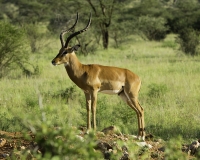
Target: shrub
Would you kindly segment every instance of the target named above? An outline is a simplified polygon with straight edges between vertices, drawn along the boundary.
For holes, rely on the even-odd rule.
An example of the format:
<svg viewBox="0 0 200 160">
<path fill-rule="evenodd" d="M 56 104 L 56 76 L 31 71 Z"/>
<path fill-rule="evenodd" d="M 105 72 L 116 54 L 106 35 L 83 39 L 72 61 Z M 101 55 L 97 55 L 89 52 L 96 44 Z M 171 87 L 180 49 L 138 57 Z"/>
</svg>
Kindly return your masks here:
<svg viewBox="0 0 200 160">
<path fill-rule="evenodd" d="M 168 47 L 169 48 L 176 49 L 176 48 L 178 44 L 173 41 L 163 41 L 162 43 L 162 47 L 167 48 Z"/>
<path fill-rule="evenodd" d="M 179 159 L 188 159 L 186 158 L 187 154 L 185 154 L 181 151 L 182 145 L 183 140 L 182 137 L 179 136 L 179 137 L 172 139 L 171 140 L 167 142 L 165 152 L 165 158 L 166 160 Z"/>
<path fill-rule="evenodd" d="M 199 32 L 191 28 L 186 28 L 179 32 L 178 38 L 177 36 L 177 41 L 180 45 L 180 50 L 181 50 L 186 54 L 194 56 L 199 54 L 200 52 L 199 53 L 199 49 L 198 47 L 200 43 L 200 39 Z"/>
<path fill-rule="evenodd" d="M 22 28 L 15 26 L 14 26 L 9 23 L 2 21 L 0 21 L 0 29 L 1 27 L 0 34 L 0 78 L 9 75 L 10 71 L 20 69 L 24 75 L 29 76 L 35 74 L 39 74 L 39 70 L 38 66 L 35 66 L 29 63 L 28 58 L 29 60 L 29 55 L 28 46 L 26 46 L 26 41 L 27 41 L 25 32 Z"/>
<path fill-rule="evenodd" d="M 40 47 L 43 47 L 39 45 L 44 45 L 44 43 L 38 43 L 38 41 L 42 39 L 44 35 L 45 34 L 40 33 L 40 30 L 42 30 L 40 26 L 39 28 L 39 25 L 33 24 L 26 24 L 24 27 L 26 31 L 27 35 L 27 40 L 29 41 L 31 49 L 31 52 L 34 53 L 38 51 L 39 51 Z"/>
<path fill-rule="evenodd" d="M 157 17 L 159 18 L 147 16 L 140 16 L 137 23 L 138 29 L 147 39 L 152 40 L 161 40 L 165 38 L 167 33 L 168 28 L 166 27 L 166 23 L 167 23 L 165 19 L 162 17 Z"/>
<path fill-rule="evenodd" d="M 22 43 L 24 39 L 25 35 L 22 29 L 16 27 L 8 23 L 4 22 L 0 22 L 0 29 L 1 27 L 0 34 L 0 77 L 1 77 L 7 74 L 7 73 L 18 65 L 19 62 L 27 61 L 28 57 L 28 55 L 29 54 L 25 53 L 25 47 L 23 43 Z"/>
<path fill-rule="evenodd" d="M 80 131 L 74 127 L 65 126 L 57 127 L 53 127 L 50 121 L 40 123 L 42 122 L 35 121 L 35 122 L 28 125 L 29 126 L 26 126 L 31 128 L 34 139 L 34 146 L 28 151 L 21 152 L 20 157 L 20 159 L 30 159 L 30 155 L 34 159 L 40 159 L 44 160 L 55 159 L 70 159 L 75 160 L 89 159 L 93 160 L 98 159 L 102 159 L 103 157 L 104 156 L 100 153 L 102 152 L 97 152 L 93 149 L 97 145 L 96 140 L 94 133 L 90 133 L 83 138 L 79 135 Z M 13 154 L 12 159 L 15 159 L 20 156 L 18 155 Z M 30 135 L 29 137 L 25 131 L 25 135 L 28 140 L 30 140 Z"/>
</svg>

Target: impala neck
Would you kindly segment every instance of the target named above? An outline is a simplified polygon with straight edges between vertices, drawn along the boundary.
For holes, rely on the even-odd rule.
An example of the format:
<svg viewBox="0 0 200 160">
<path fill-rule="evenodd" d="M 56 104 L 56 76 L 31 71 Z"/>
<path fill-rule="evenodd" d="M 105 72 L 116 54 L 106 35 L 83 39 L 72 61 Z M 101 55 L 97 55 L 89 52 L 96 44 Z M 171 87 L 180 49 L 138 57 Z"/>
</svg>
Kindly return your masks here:
<svg viewBox="0 0 200 160">
<path fill-rule="evenodd" d="M 68 63 L 65 63 L 65 67 L 67 72 L 69 76 L 72 80 L 73 81 L 75 82 L 77 78 L 78 78 L 82 75 L 84 71 L 82 70 L 82 66 L 83 66 L 78 59 L 75 53 L 71 53 L 69 57 L 69 59 Z"/>
</svg>

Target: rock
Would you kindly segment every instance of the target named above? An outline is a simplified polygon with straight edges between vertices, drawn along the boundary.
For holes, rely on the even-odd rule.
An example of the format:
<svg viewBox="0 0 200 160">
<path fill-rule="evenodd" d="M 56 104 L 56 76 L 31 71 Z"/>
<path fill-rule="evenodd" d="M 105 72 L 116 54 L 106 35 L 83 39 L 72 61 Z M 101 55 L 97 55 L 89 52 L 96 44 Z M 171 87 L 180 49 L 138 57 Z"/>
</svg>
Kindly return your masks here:
<svg viewBox="0 0 200 160">
<path fill-rule="evenodd" d="M 0 140 L 0 147 L 3 147 L 6 143 L 6 139 L 2 138 Z"/>
<path fill-rule="evenodd" d="M 116 127 L 114 126 L 110 126 L 102 130 L 102 131 L 105 135 L 112 134 L 122 135 L 121 131 Z"/>
<path fill-rule="evenodd" d="M 3 154 L 1 155 L 5 158 L 9 157 L 9 154 Z"/>
<path fill-rule="evenodd" d="M 76 135 L 76 136 L 80 141 L 84 142 L 84 138 L 82 136 Z"/>
<path fill-rule="evenodd" d="M 26 149 L 25 146 L 21 146 L 21 148 L 20 146 L 21 150 L 25 150 Z"/>
<path fill-rule="evenodd" d="M 145 142 L 136 142 L 137 145 L 141 147 L 145 147 L 145 146 L 149 148 L 152 148 L 152 145 L 148 144 Z"/>
<path fill-rule="evenodd" d="M 200 147 L 200 145 L 199 141 L 196 141 L 192 142 L 193 143 L 189 146 L 188 150 L 189 149 L 191 155 L 194 155 L 199 147 Z"/>
<path fill-rule="evenodd" d="M 134 139 L 138 139 L 138 137 L 136 135 L 132 135 L 130 136 Z"/>
<path fill-rule="evenodd" d="M 109 160 L 112 152 L 113 151 L 113 147 L 109 144 L 105 142 L 99 142 L 96 147 L 93 148 L 96 150 L 100 150 L 104 156 L 104 158 L 105 160 Z"/>
<path fill-rule="evenodd" d="M 98 137 L 105 137 L 105 134 L 103 132 L 97 131 L 96 134 Z"/>
<path fill-rule="evenodd" d="M 123 148 L 122 149 L 123 155 L 120 159 L 121 160 L 130 160 L 128 150 L 128 149 L 125 145 L 121 147 Z"/>
<path fill-rule="evenodd" d="M 103 153 L 105 153 L 105 151 L 113 150 L 113 147 L 109 144 L 105 142 L 99 142 L 95 148 L 97 150 L 99 150 Z"/>
<path fill-rule="evenodd" d="M 165 147 L 161 147 L 157 149 L 160 150 L 158 151 L 165 152 Z"/>
<path fill-rule="evenodd" d="M 145 139 L 149 140 L 154 138 L 155 137 L 151 134 L 147 134 L 145 137 Z"/>
</svg>

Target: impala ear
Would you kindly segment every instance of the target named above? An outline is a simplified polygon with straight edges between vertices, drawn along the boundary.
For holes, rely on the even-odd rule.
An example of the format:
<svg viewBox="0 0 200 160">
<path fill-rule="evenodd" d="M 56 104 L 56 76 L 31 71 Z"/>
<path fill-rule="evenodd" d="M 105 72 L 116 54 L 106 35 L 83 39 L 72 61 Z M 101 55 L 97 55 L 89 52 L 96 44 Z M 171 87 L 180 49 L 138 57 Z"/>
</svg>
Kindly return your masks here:
<svg viewBox="0 0 200 160">
<path fill-rule="evenodd" d="M 81 45 L 79 44 L 72 47 L 73 52 L 74 51 L 77 51 L 78 49 Z"/>
</svg>

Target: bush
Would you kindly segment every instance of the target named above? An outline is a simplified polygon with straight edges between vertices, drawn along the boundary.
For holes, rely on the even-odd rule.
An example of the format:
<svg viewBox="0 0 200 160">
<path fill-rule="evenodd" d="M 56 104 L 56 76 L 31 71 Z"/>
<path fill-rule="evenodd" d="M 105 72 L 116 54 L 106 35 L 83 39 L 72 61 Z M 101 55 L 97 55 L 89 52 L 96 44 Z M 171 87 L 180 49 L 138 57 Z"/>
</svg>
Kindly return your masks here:
<svg viewBox="0 0 200 160">
<path fill-rule="evenodd" d="M 174 7 L 172 8 L 168 8 L 168 12 L 172 14 L 171 15 L 168 19 L 168 24 L 170 28 L 171 32 L 175 33 L 179 33 L 179 31 L 185 28 L 189 28 L 191 27 L 197 30 L 199 30 L 199 26 L 200 20 L 199 22 L 200 10 L 200 3 L 196 0 L 183 0 L 179 1 L 177 0 L 175 4 L 174 2 Z"/>
<path fill-rule="evenodd" d="M 178 136 L 180 137 L 174 138 L 172 139 L 167 142 L 165 152 L 165 159 L 168 160 L 177 159 L 181 159 L 185 160 L 184 159 L 186 160 L 187 158 L 186 159 L 187 154 L 185 152 L 185 154 L 181 151 L 182 147 L 183 140 L 182 137 Z"/>
<path fill-rule="evenodd" d="M 0 29 L 1 27 L 0 34 L 0 77 L 1 77 L 5 76 L 8 72 L 16 67 L 16 65 L 23 63 L 23 61 L 27 61 L 28 57 L 28 55 L 29 54 L 25 53 L 25 47 L 23 43 L 25 35 L 22 29 L 20 29 L 8 23 L 4 22 L 0 22 Z"/>
<path fill-rule="evenodd" d="M 51 124 L 43 123 L 37 126 L 37 130 L 35 133 L 35 139 L 40 150 L 42 154 L 38 154 L 38 152 L 34 153 L 35 156 L 39 159 L 101 159 L 102 157 L 103 156 L 99 152 L 95 152 L 94 149 L 95 144 L 96 146 L 94 139 L 94 134 L 91 133 L 83 139 L 79 136 L 77 136 L 80 131 L 72 127 L 63 127 L 53 128 L 52 129 Z"/>
<path fill-rule="evenodd" d="M 152 40 L 161 40 L 165 38 L 167 33 L 168 28 L 166 27 L 166 23 L 167 23 L 165 19 L 162 17 L 157 17 L 159 18 L 147 16 L 140 16 L 137 23 L 138 29 L 147 39 Z"/>
<path fill-rule="evenodd" d="M 90 132 L 89 134 L 84 136 L 84 138 L 83 138 L 79 135 L 81 131 L 74 127 L 70 127 L 66 125 L 65 126 L 53 127 L 51 122 L 50 121 L 42 122 L 35 120 L 35 122 L 30 124 L 26 127 L 30 127 L 32 132 L 32 137 L 34 137 L 34 143 L 33 148 L 30 148 L 30 150 L 24 150 L 20 155 L 20 159 L 35 159 L 48 160 L 52 159 L 57 160 L 61 159 L 72 160 L 90 160 L 103 159 L 103 155 L 99 152 L 95 151 L 94 148 L 97 145 L 96 140 L 95 134 Z M 19 160 L 19 155 L 12 154 L 12 158 L 10 159 L 14 159 L 18 158 Z M 27 132 L 23 133 L 30 142 L 30 135 L 27 135 Z"/>
<path fill-rule="evenodd" d="M 180 50 L 181 50 L 186 54 L 194 56 L 199 54 L 199 49 L 198 47 L 200 43 L 200 39 L 199 32 L 191 28 L 186 28 L 181 31 L 180 32 L 177 38 L 177 41 L 180 45 Z"/>
<path fill-rule="evenodd" d="M 23 74 L 28 75 L 28 76 L 36 73 L 36 72 L 39 73 L 38 67 L 36 66 L 34 66 L 28 62 L 29 56 L 28 46 L 26 46 L 26 40 L 27 42 L 25 31 L 21 28 L 14 26 L 9 23 L 2 21 L 0 23 L 0 29 L 1 27 L 0 34 L 0 78 L 5 76 L 8 75 L 11 70 L 17 70 L 18 67 L 22 72 Z M 27 68 L 30 68 L 35 71 L 32 71 L 29 69 Z"/>
<path fill-rule="evenodd" d="M 24 27 L 26 31 L 27 35 L 27 40 L 29 41 L 31 49 L 31 52 L 34 53 L 38 51 L 39 51 L 40 47 L 41 47 L 43 46 L 39 46 L 42 44 L 37 42 L 42 39 L 44 35 L 45 34 L 43 34 L 38 31 L 42 29 L 38 26 L 40 25 L 32 24 L 26 24 Z M 43 43 L 42 45 L 44 45 Z"/>
</svg>

